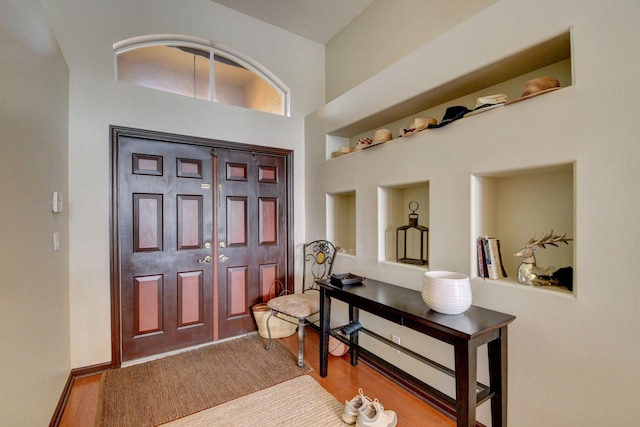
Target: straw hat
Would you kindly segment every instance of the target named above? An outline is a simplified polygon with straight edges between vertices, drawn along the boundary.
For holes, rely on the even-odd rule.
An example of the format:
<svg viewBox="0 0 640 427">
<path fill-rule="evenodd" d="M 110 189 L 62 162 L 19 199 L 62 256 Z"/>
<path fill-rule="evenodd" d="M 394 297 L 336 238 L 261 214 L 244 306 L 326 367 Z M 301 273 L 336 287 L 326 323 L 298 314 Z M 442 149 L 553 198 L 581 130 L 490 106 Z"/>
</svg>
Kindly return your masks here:
<svg viewBox="0 0 640 427">
<path fill-rule="evenodd" d="M 428 117 L 426 118 L 415 118 L 413 122 L 409 128 L 404 128 L 400 130 L 401 137 L 407 137 L 426 129 L 431 125 L 436 125 L 438 121 L 434 118 Z"/>
<path fill-rule="evenodd" d="M 383 143 L 392 140 L 393 138 L 391 131 L 387 129 L 379 129 L 374 132 L 374 133 L 371 146 Z"/>
<path fill-rule="evenodd" d="M 349 147 L 339 147 L 341 148 L 337 151 L 332 152 L 332 158 L 335 158 L 350 153 L 356 150 Z"/>
<path fill-rule="evenodd" d="M 508 103 L 510 104 L 536 96 L 552 91 L 559 89 L 560 87 L 559 81 L 556 78 L 548 76 L 549 77 L 542 77 L 530 80 L 525 83 L 521 97 Z"/>
<path fill-rule="evenodd" d="M 357 143 L 354 149 L 356 151 L 360 150 L 367 147 L 371 146 L 372 142 L 373 142 L 371 138 L 360 138 L 357 142 Z"/>
</svg>

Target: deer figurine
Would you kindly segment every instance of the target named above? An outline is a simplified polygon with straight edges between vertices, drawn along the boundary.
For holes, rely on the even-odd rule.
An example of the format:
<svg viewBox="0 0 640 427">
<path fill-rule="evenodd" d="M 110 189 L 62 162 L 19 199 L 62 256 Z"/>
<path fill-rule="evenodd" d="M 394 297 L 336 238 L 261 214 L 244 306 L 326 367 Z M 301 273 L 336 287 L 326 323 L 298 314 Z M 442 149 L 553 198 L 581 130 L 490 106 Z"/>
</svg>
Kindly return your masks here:
<svg viewBox="0 0 640 427">
<path fill-rule="evenodd" d="M 558 243 L 564 243 L 568 245 L 572 239 L 566 237 L 566 233 L 562 235 L 554 235 L 553 230 L 537 239 L 535 234 L 521 250 L 513 255 L 523 258 L 518 270 L 518 282 L 527 285 L 537 285 L 542 283 L 539 278 L 543 274 L 548 272 L 541 269 L 536 265 L 535 252 L 539 248 L 543 248 L 547 245 L 558 247 Z"/>
</svg>

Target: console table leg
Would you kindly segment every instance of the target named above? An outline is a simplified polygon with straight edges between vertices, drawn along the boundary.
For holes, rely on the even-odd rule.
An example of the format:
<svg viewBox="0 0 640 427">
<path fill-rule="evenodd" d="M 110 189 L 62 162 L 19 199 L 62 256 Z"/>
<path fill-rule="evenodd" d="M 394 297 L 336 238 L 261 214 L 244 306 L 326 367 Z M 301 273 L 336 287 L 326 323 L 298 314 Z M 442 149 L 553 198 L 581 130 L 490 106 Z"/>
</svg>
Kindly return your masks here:
<svg viewBox="0 0 640 427">
<path fill-rule="evenodd" d="M 320 344 L 320 377 L 326 377 L 328 372 L 328 347 L 329 341 L 330 321 L 331 299 L 326 290 L 320 287 Z"/>
<path fill-rule="evenodd" d="M 500 330 L 499 338 L 489 342 L 487 346 L 488 351 L 490 382 L 490 388 L 495 393 L 491 400 L 492 426 L 503 427 L 507 426 L 507 364 L 507 326 L 503 326 Z"/>
<path fill-rule="evenodd" d="M 475 427 L 476 409 L 477 395 L 476 391 L 477 371 L 477 349 L 467 341 L 454 345 L 455 361 L 456 397 L 456 418 L 458 427 Z"/>
<path fill-rule="evenodd" d="M 352 346 L 350 349 L 350 361 L 352 366 L 356 366 L 358 362 L 358 347 L 357 349 L 358 342 L 359 332 L 357 330 L 351 333 L 349 338 L 356 346 Z M 355 322 L 359 321 L 359 308 L 355 307 L 351 304 L 349 304 L 349 322 L 355 321 Z"/>
</svg>

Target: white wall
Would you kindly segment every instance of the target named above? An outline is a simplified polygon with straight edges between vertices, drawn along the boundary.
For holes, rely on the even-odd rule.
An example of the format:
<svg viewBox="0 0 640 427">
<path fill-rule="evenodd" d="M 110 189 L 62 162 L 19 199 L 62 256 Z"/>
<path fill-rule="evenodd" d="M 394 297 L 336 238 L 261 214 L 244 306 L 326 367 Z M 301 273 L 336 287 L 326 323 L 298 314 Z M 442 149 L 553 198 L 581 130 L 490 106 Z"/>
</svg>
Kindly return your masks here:
<svg viewBox="0 0 640 427">
<path fill-rule="evenodd" d="M 331 232 L 325 229 L 325 194 L 356 190 L 357 257 L 339 256 L 334 270 L 338 272 L 348 271 L 420 290 L 423 270 L 378 261 L 378 234 L 377 201 L 378 187 L 429 181 L 431 269 L 470 273 L 474 267 L 472 219 L 472 175 L 574 162 L 574 242 L 575 294 L 568 295 L 506 282 L 473 280 L 474 304 L 518 316 L 509 329 L 509 426 L 628 426 L 638 424 L 637 385 L 640 381 L 640 288 L 635 281 L 636 249 L 640 228 L 636 217 L 640 207 L 638 159 L 640 155 L 638 110 L 640 62 L 636 43 L 640 38 L 640 3 L 632 0 L 605 2 L 570 0 L 563 2 L 540 0 L 534 7 L 526 0 L 501 0 L 335 99 L 306 119 L 307 239 L 320 238 Z M 443 127 L 347 156 L 325 161 L 326 134 L 360 120 L 561 33 L 572 28 L 573 86 Z M 430 354 L 449 367 L 453 364 L 451 351 L 407 330 L 380 322 L 375 327 L 400 336 L 404 344 Z M 490 425 L 488 403 L 479 410 L 479 420 Z M 393 402 L 385 402 L 385 407 L 393 408 Z M 486 370 L 479 373 L 486 382 Z"/>
<path fill-rule="evenodd" d="M 430 41 L 489 6 L 498 0 L 377 0 L 326 44 L 326 94 L 328 102 Z"/>
<path fill-rule="evenodd" d="M 304 222 L 304 168 L 304 117 L 324 101 L 324 47 L 253 19 L 207 0 L 188 1 L 156 0 L 126 1 L 42 0 L 70 69 L 69 172 L 71 341 L 71 366 L 78 367 L 109 361 L 111 357 L 109 257 L 109 125 L 124 126 L 239 142 L 294 149 L 294 192 L 295 222 L 294 239 L 297 246 L 303 242 Z M 173 34 L 190 35 L 222 44 L 254 59 L 276 75 L 291 89 L 291 118 L 202 101 L 114 82 L 113 44 L 124 39 L 150 34 Z"/>
<path fill-rule="evenodd" d="M 39 2 L 22 0 L 2 1 L 0 20 L 0 226 L 2 230 L 0 241 L 0 338 L 3 348 L 0 354 L 0 411 L 3 425 L 22 426 L 48 425 L 70 371 L 69 328 L 69 277 L 68 210 L 58 213 L 52 213 L 52 193 L 57 190 L 67 199 L 68 68 L 51 34 Z M 53 252 L 53 234 L 56 230 L 61 235 L 61 250 Z"/>
</svg>

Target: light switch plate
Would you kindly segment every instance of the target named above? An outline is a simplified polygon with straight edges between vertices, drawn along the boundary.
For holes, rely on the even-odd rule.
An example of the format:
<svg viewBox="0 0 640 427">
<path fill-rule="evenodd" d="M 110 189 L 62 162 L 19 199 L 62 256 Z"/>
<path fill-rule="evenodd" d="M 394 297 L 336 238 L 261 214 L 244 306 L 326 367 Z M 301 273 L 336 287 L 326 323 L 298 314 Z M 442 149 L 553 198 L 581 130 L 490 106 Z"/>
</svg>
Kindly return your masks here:
<svg viewBox="0 0 640 427">
<path fill-rule="evenodd" d="M 53 192 L 52 205 L 52 209 L 54 213 L 59 213 L 63 211 L 63 201 L 62 194 L 59 192 Z"/>
</svg>

